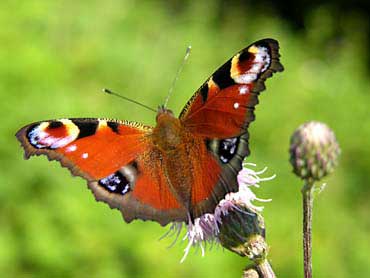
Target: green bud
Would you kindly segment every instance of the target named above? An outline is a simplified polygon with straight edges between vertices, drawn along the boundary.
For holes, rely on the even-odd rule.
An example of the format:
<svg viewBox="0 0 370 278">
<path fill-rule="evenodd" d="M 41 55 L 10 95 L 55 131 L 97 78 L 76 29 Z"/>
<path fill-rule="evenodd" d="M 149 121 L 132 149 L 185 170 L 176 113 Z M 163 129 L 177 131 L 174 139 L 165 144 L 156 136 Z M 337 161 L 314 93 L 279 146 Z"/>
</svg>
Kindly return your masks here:
<svg viewBox="0 0 370 278">
<path fill-rule="evenodd" d="M 338 157 L 340 153 L 340 149 L 334 133 L 328 126 L 323 123 L 311 121 L 300 126 L 294 133 L 291 138 L 290 147 L 290 161 L 293 167 L 293 171 L 295 174 L 303 179 L 319 180 L 333 171 L 338 162 Z"/>
<path fill-rule="evenodd" d="M 229 211 L 227 215 L 221 215 L 222 224 L 220 226 L 220 232 L 218 237 L 222 246 L 242 256 L 246 256 L 254 261 L 265 259 L 267 254 L 268 248 L 267 244 L 264 239 L 265 231 L 264 219 L 260 214 L 253 209 L 242 205 L 237 205 L 237 208 Z"/>
</svg>

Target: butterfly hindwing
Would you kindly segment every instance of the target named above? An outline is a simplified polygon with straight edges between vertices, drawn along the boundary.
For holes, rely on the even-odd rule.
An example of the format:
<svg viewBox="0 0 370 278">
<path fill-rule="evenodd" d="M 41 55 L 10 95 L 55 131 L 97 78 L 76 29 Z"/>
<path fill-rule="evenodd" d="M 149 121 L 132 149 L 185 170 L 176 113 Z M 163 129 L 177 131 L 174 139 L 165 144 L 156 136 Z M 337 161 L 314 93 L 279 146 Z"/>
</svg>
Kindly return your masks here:
<svg viewBox="0 0 370 278">
<path fill-rule="evenodd" d="M 92 191 L 98 201 L 103 201 L 109 204 L 110 207 L 119 209 L 122 213 L 124 219 L 128 223 L 137 218 L 144 220 L 155 220 L 163 226 L 172 221 L 184 221 L 187 217 L 187 211 L 177 200 L 170 189 L 168 182 L 163 172 L 161 160 L 157 155 L 156 151 L 148 151 L 141 154 L 136 158 L 135 163 L 123 167 L 117 172 L 112 175 L 109 179 L 97 181 L 92 181 L 88 182 L 88 186 Z M 125 183 L 126 185 L 124 193 L 111 190 L 117 188 L 116 184 L 120 181 L 122 176 L 126 177 Z M 147 156 L 153 157 L 149 163 Z M 102 182 L 105 185 L 102 187 Z"/>
</svg>

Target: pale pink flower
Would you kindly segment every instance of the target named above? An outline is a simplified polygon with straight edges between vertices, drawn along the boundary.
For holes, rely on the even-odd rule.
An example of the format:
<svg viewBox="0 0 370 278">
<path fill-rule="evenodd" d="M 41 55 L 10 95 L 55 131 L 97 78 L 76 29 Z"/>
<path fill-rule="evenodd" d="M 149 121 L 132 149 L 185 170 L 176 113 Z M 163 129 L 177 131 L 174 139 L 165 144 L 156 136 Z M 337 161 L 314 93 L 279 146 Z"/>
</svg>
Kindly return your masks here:
<svg viewBox="0 0 370 278">
<path fill-rule="evenodd" d="M 181 263 L 186 259 L 191 247 L 199 247 L 203 257 L 205 253 L 205 246 L 208 244 L 218 243 L 219 228 L 222 223 L 221 218 L 233 210 L 239 210 L 238 205 L 243 205 L 260 212 L 263 210 L 263 207 L 255 206 L 252 202 L 254 201 L 267 202 L 272 200 L 268 198 L 268 200 L 257 198 L 250 188 L 251 187 L 259 187 L 261 182 L 270 180 L 276 177 L 274 175 L 267 178 L 262 178 L 259 176 L 267 170 L 265 167 L 262 171 L 256 171 L 246 166 L 257 166 L 254 164 L 244 162 L 242 170 L 238 174 L 237 180 L 239 187 L 239 191 L 234 193 L 227 194 L 224 199 L 220 201 L 213 214 L 209 213 L 205 214 L 200 217 L 195 219 L 193 224 L 190 220 L 187 226 L 187 231 L 183 239 L 189 241 L 184 251 L 184 255 L 181 261 Z M 173 223 L 168 234 L 173 233 L 171 234 L 177 233 L 177 237 L 181 231 L 183 225 L 179 223 Z"/>
</svg>

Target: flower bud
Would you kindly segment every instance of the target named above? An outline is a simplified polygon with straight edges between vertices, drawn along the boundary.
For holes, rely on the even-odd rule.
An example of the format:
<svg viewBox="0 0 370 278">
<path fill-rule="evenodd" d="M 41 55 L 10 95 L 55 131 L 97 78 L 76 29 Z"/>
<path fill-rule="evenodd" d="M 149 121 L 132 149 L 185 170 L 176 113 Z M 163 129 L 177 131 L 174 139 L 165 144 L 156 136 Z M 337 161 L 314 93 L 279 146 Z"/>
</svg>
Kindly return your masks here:
<svg viewBox="0 0 370 278">
<path fill-rule="evenodd" d="M 220 232 L 218 236 L 220 242 L 222 246 L 242 256 L 246 256 L 254 261 L 264 259 L 267 254 L 268 247 L 264 239 L 265 231 L 264 219 L 261 215 L 251 208 L 238 204 L 234 204 L 235 208 L 231 210 L 226 214 L 221 216 L 222 223 L 220 226 Z"/>
<path fill-rule="evenodd" d="M 323 123 L 311 121 L 300 126 L 294 133 L 291 138 L 290 147 L 290 161 L 293 167 L 293 172 L 303 179 L 319 180 L 323 177 L 332 172 L 337 164 L 338 157 L 341 152 L 333 131 L 328 126 Z"/>
</svg>

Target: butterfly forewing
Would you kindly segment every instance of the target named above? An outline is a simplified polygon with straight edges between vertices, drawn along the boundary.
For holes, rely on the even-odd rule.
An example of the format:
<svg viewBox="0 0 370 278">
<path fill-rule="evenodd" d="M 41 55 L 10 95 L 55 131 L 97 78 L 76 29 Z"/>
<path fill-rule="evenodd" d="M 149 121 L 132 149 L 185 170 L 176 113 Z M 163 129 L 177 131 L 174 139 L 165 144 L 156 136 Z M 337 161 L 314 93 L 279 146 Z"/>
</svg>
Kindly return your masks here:
<svg viewBox="0 0 370 278">
<path fill-rule="evenodd" d="M 265 39 L 254 43 L 239 52 L 235 55 L 222 66 L 203 84 L 189 101 L 180 114 L 180 118 L 185 126 L 194 133 L 209 138 L 229 138 L 238 136 L 245 132 L 250 122 L 254 121 L 254 108 L 258 102 L 258 93 L 265 89 L 264 81 L 275 72 L 284 70 L 279 60 L 278 42 L 272 39 Z"/>
</svg>

